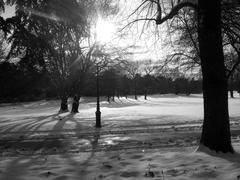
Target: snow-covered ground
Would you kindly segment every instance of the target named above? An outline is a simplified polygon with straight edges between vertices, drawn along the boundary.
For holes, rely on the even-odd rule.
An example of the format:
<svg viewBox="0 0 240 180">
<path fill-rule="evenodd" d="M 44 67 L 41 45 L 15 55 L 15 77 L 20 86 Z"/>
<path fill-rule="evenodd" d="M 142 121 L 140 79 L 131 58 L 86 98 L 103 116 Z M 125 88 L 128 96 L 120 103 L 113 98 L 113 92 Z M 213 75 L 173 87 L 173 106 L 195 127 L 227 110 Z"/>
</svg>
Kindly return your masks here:
<svg viewBox="0 0 240 180">
<path fill-rule="evenodd" d="M 101 101 L 102 122 L 104 127 L 119 127 L 133 125 L 138 125 L 147 126 L 153 124 L 161 124 L 193 122 L 198 122 L 202 120 L 203 116 L 203 101 L 201 95 L 182 96 L 168 95 L 156 95 L 154 96 L 148 97 L 148 100 L 144 100 L 141 96 L 137 101 L 132 98 L 127 99 L 123 98 L 117 99 L 109 104 L 107 101 Z M 68 113 L 58 114 L 59 106 L 60 101 L 41 101 L 29 103 L 13 104 L 8 104 L 0 105 L 0 132 L 25 131 L 48 130 L 71 129 L 76 128 L 78 122 L 81 126 L 87 126 L 92 127 L 95 122 L 96 103 L 94 98 L 82 98 L 82 101 L 80 105 L 78 114 L 74 115 Z M 239 112 L 240 102 L 239 97 L 236 93 L 237 98 L 229 99 L 229 105 L 230 117 L 235 119 L 240 117 L 240 110 Z M 66 121 L 61 127 L 56 125 L 59 121 L 59 117 Z"/>
<path fill-rule="evenodd" d="M 59 101 L 43 101 L 13 104 L 0 104 L 0 180 L 8 180 L 49 179 L 53 180 L 82 179 L 90 180 L 105 179 L 113 180 L 122 179 L 159 179 L 163 180 L 180 179 L 240 179 L 240 156 L 237 152 L 233 155 L 219 155 L 199 151 L 194 152 L 198 145 L 203 115 L 203 105 L 202 95 L 181 96 L 171 95 L 152 95 L 146 100 L 142 97 L 135 101 L 132 97 L 127 99 L 121 98 L 109 103 L 103 97 L 101 102 L 102 122 L 103 127 L 99 129 L 94 128 L 96 107 L 95 98 L 82 98 L 78 114 L 64 113 L 58 115 Z M 240 100 L 239 95 L 235 94 L 235 99 L 229 99 L 229 109 L 233 136 L 232 141 L 236 151 L 240 153 Z"/>
</svg>

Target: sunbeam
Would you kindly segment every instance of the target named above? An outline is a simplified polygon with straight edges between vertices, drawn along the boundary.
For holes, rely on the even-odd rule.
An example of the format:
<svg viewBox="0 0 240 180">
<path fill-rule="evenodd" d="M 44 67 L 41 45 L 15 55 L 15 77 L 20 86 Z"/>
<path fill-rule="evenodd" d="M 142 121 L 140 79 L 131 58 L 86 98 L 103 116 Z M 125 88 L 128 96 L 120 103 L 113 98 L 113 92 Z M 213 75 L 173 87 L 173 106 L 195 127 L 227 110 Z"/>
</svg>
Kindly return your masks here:
<svg viewBox="0 0 240 180">
<path fill-rule="evenodd" d="M 53 13 L 49 14 L 38 11 L 31 9 L 24 9 L 24 11 L 28 11 L 27 12 L 36 16 L 37 16 L 47 19 L 55 21 L 66 21 L 66 20 L 57 16 Z"/>
</svg>

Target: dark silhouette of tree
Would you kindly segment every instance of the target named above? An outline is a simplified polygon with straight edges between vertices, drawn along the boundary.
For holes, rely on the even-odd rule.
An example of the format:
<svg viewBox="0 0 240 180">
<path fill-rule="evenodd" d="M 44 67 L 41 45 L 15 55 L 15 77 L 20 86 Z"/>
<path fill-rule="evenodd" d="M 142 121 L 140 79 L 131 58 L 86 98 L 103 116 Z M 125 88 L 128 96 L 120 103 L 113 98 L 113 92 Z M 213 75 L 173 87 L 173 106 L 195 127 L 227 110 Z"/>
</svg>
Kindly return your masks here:
<svg viewBox="0 0 240 180">
<path fill-rule="evenodd" d="M 174 45 L 177 47 L 175 53 L 169 55 L 172 61 L 177 61 L 181 66 L 185 66 L 187 68 L 194 68 L 201 65 L 200 58 L 200 54 L 198 41 L 197 36 L 197 13 L 193 9 L 183 8 L 176 16 L 176 17 L 171 20 L 170 26 L 171 32 L 175 32 L 179 34 L 180 32 L 180 36 L 174 41 Z M 234 53 L 236 57 L 240 55 L 238 46 L 240 42 L 240 33 L 239 24 L 240 24 L 239 6 L 234 6 L 233 4 L 225 3 L 223 0 L 222 4 L 221 13 L 222 14 L 221 23 L 223 40 L 225 67 L 226 65 L 227 76 L 229 84 L 229 89 L 231 97 L 233 97 L 233 82 L 235 77 L 234 73 L 240 62 L 240 58 L 230 57 L 230 54 Z"/>
<path fill-rule="evenodd" d="M 198 19 L 198 35 L 200 51 L 201 63 L 203 79 L 204 110 L 204 118 L 202 134 L 200 142 L 204 145 L 216 151 L 229 152 L 234 152 L 231 144 L 231 137 L 229 121 L 228 107 L 227 84 L 226 70 L 224 64 L 224 60 L 222 43 L 221 28 L 221 2 L 216 0 L 209 2 L 203 0 L 199 0 Z"/>
<path fill-rule="evenodd" d="M 231 59 L 227 59 L 227 62 L 225 62 L 227 69 L 227 77 L 231 79 L 231 76 L 239 66 L 240 62 L 240 51 L 239 47 L 240 43 L 240 16 L 239 11 L 240 9 L 239 2 L 235 1 L 236 4 L 234 4 L 223 2 L 222 9 L 222 22 L 221 24 L 223 35 L 224 46 L 227 46 L 226 50 L 228 54 L 230 46 L 232 51 L 237 55 Z"/>
<path fill-rule="evenodd" d="M 185 94 L 189 96 L 191 92 L 190 89 L 190 85 L 188 79 L 182 78 L 178 78 L 174 80 L 174 90 L 176 95 L 180 93 Z"/>
<path fill-rule="evenodd" d="M 91 58 L 91 54 L 93 50 L 93 48 L 90 48 L 87 53 L 83 53 L 79 56 L 79 54 L 77 54 L 79 57 L 77 57 L 75 61 L 71 64 L 70 69 L 70 76 L 69 80 L 70 84 L 70 95 L 72 96 L 73 100 L 72 104 L 72 108 L 71 112 L 74 113 L 78 113 L 78 110 L 80 98 L 84 92 L 87 78 L 87 76 L 91 70 L 91 69 L 93 66 L 93 61 Z"/>
<path fill-rule="evenodd" d="M 161 75 L 158 75 L 158 77 L 157 75 L 155 79 L 156 83 L 156 87 L 158 90 L 157 92 L 161 94 L 172 93 L 173 93 L 172 87 L 173 85 L 172 80 L 171 78 L 167 78 Z"/>
<path fill-rule="evenodd" d="M 118 81 L 117 80 L 118 76 L 116 70 L 113 68 L 112 68 L 105 70 L 102 74 L 102 91 L 103 91 L 102 93 L 107 96 L 107 99 L 109 103 L 111 99 L 111 96 L 113 101 L 114 101 L 114 98 L 116 94 L 118 85 Z"/>
<path fill-rule="evenodd" d="M 128 61 L 126 64 L 125 68 L 128 75 L 132 81 L 133 83 L 132 82 L 133 87 L 134 95 L 135 100 L 137 100 L 137 96 L 138 82 L 140 75 L 140 63 L 137 61 Z"/>
<path fill-rule="evenodd" d="M 217 0 L 208 1 L 204 0 L 180 0 L 175 2 L 173 1 L 168 5 L 172 8 L 168 11 L 165 11 L 160 1 L 144 1 L 136 11 L 141 11 L 143 4 L 149 3 L 151 8 L 156 7 L 158 14 L 156 18 L 149 18 L 149 12 L 148 10 L 145 18 L 137 19 L 131 23 L 148 20 L 157 22 L 155 24 L 161 24 L 174 17 L 175 17 L 182 8 L 192 8 L 197 11 L 198 16 L 197 17 L 198 39 L 200 54 L 203 83 L 204 113 L 203 129 L 200 143 L 215 151 L 228 152 L 234 152 L 231 143 L 231 135 L 230 131 L 228 107 L 227 86 L 227 82 L 226 69 L 224 65 L 224 60 L 221 29 L 221 1 Z M 237 6 L 237 2 L 225 1 L 233 6 Z M 153 15 L 155 12 L 150 11 Z"/>
<path fill-rule="evenodd" d="M 155 73 L 154 71 L 159 67 L 153 63 L 152 60 L 146 60 L 142 62 L 142 70 L 144 74 L 142 81 L 143 81 L 144 87 L 143 86 L 144 92 L 144 99 L 147 100 L 147 96 L 152 87 L 153 83 L 154 84 L 152 79 L 153 79 L 151 75 Z"/>
<path fill-rule="evenodd" d="M 129 79 L 127 75 L 122 75 L 120 78 L 119 84 L 120 82 L 119 89 L 120 92 L 119 93 L 127 99 L 129 97 L 127 96 L 131 94 L 131 79 Z"/>
<path fill-rule="evenodd" d="M 70 86 L 69 82 L 70 74 L 70 65 L 75 62 L 81 54 L 80 41 L 88 35 L 88 28 L 87 15 L 85 10 L 86 2 L 73 0 L 69 1 L 64 0 L 62 1 L 33 1 L 16 1 L 16 16 L 11 19 L 11 25 L 13 32 L 9 38 L 9 40 L 12 44 L 9 56 L 17 56 L 21 55 L 22 57 L 26 56 L 33 57 L 36 59 L 41 60 L 52 82 L 55 86 L 61 100 L 60 111 L 68 111 L 68 105 L 67 101 L 70 91 Z"/>
</svg>

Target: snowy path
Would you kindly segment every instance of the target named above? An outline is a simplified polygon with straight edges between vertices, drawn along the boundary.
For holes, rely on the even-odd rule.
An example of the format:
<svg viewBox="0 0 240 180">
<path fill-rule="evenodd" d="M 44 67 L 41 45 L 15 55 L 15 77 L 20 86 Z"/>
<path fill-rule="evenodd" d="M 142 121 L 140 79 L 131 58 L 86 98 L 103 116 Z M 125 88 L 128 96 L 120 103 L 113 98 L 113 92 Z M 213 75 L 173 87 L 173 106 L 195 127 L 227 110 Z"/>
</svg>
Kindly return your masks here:
<svg viewBox="0 0 240 180">
<path fill-rule="evenodd" d="M 152 125 L 148 127 L 145 126 L 117 128 L 106 128 L 98 129 L 92 128 L 92 130 L 80 131 L 76 129 L 49 131 L 12 132 L 7 134 L 1 134 L 2 138 L 0 140 L 0 153 L 5 156 L 31 155 L 48 154 L 57 154 L 74 153 L 87 152 L 114 151 L 136 149 L 149 149 L 186 147 L 197 147 L 201 131 L 201 124 L 195 123 L 185 124 L 181 123 L 171 124 Z M 240 125 L 235 123 L 232 126 L 232 142 L 236 144 L 240 143 Z"/>
</svg>

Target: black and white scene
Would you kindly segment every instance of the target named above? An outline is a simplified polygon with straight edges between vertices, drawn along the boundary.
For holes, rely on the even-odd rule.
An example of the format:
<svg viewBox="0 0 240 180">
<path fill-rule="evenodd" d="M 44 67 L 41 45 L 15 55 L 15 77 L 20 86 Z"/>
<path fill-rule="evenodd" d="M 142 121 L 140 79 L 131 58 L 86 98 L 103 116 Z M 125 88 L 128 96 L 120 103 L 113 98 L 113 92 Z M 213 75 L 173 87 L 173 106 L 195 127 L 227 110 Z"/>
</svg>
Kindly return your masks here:
<svg viewBox="0 0 240 180">
<path fill-rule="evenodd" d="M 0 0 L 0 180 L 171 180 L 240 180 L 240 0 Z"/>
</svg>

